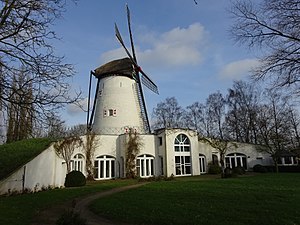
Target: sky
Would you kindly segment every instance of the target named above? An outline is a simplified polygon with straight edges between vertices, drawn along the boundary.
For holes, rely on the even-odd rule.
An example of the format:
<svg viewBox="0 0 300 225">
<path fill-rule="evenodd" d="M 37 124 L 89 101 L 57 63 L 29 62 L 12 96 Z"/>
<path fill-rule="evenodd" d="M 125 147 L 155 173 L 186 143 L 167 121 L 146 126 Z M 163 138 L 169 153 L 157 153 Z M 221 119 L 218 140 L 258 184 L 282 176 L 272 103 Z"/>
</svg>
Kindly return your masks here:
<svg viewBox="0 0 300 225">
<path fill-rule="evenodd" d="M 63 18 L 55 22 L 54 29 L 61 39 L 55 46 L 57 53 L 65 56 L 67 62 L 74 64 L 76 73 L 71 82 L 74 90 L 82 90 L 84 99 L 81 104 L 86 105 L 88 93 L 88 87 L 90 71 L 112 60 L 127 56 L 115 37 L 114 28 L 114 23 L 117 23 L 120 32 L 128 48 L 130 48 L 125 4 L 128 4 L 131 14 L 131 24 L 136 51 L 137 59 L 144 72 L 155 82 L 159 90 L 159 95 L 144 88 L 148 114 L 151 118 L 153 109 L 159 102 L 163 101 L 168 97 L 176 97 L 180 106 L 185 107 L 197 101 L 204 103 L 209 94 L 219 91 L 224 95 L 232 85 L 234 80 L 246 80 L 252 67 L 259 64 L 254 54 L 245 46 L 236 45 L 230 36 L 229 30 L 234 21 L 230 17 L 229 10 L 231 5 L 230 0 L 196 0 L 197 4 L 192 0 L 80 0 L 75 4 L 69 1 Z M 61 115 L 69 126 L 86 123 L 86 113 L 74 105 L 69 105 Z"/>
</svg>

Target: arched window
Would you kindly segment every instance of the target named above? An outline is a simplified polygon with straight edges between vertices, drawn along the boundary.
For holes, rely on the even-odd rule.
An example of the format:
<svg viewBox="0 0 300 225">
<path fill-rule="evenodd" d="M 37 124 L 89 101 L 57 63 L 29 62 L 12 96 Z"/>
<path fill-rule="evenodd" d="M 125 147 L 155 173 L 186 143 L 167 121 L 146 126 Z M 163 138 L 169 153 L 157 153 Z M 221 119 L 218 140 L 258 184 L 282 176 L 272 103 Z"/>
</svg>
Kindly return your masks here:
<svg viewBox="0 0 300 225">
<path fill-rule="evenodd" d="M 73 170 L 78 171 L 79 171 L 83 173 L 84 173 L 84 164 L 85 160 L 83 155 L 81 154 L 76 154 L 72 159 L 71 168 L 72 172 Z"/>
<path fill-rule="evenodd" d="M 239 153 L 229 153 L 225 158 L 226 167 L 231 168 L 240 167 L 244 167 L 242 168 L 247 169 L 247 158 L 245 154 Z"/>
<path fill-rule="evenodd" d="M 150 177 L 154 175 L 154 157 L 150 155 L 146 154 L 145 154 L 137 157 L 136 162 L 137 175 L 140 177 Z"/>
<path fill-rule="evenodd" d="M 175 138 L 174 147 L 175 152 L 190 152 L 190 141 L 188 137 L 184 134 L 180 134 Z"/>
<path fill-rule="evenodd" d="M 218 165 L 219 164 L 218 157 L 216 154 L 212 154 L 212 164 L 214 165 Z"/>
<path fill-rule="evenodd" d="M 199 162 L 200 174 L 206 173 L 206 159 L 205 155 L 201 154 L 199 154 Z"/>
<path fill-rule="evenodd" d="M 184 175 L 191 175 L 191 158 L 190 153 L 191 149 L 190 142 L 189 138 L 184 134 L 179 134 L 175 139 L 174 143 L 175 159 L 175 174 L 179 176 Z"/>
<path fill-rule="evenodd" d="M 105 155 L 101 155 L 103 156 L 98 156 L 94 162 L 95 171 L 94 174 L 95 179 L 110 179 L 115 177 L 115 159 L 113 156 Z"/>
</svg>

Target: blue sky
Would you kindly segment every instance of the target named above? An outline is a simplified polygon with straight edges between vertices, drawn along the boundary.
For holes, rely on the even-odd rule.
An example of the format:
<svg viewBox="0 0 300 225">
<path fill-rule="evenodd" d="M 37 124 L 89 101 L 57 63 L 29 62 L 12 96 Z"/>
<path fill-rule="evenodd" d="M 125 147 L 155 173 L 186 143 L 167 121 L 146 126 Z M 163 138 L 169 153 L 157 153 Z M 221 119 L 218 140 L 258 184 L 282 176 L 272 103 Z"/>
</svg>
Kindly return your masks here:
<svg viewBox="0 0 300 225">
<path fill-rule="evenodd" d="M 230 5 L 230 0 L 198 0 L 196 5 L 193 0 L 153 0 L 149 1 L 135 0 L 81 0 L 76 4 L 68 3 L 67 10 L 62 19 L 57 21 L 54 28 L 57 33 L 63 40 L 55 44 L 57 52 L 66 57 L 66 61 L 74 64 L 77 72 L 72 81 L 74 89 L 82 89 L 83 97 L 87 97 L 89 71 L 111 60 L 127 56 L 114 36 L 114 23 L 116 22 L 125 42 L 130 48 L 126 16 L 125 4 L 128 3 L 131 13 L 131 22 L 138 61 L 140 65 L 158 86 L 160 94 L 158 96 L 145 88 L 145 94 L 148 112 L 151 117 L 153 107 L 168 97 L 176 97 L 180 105 L 185 107 L 196 101 L 204 102 L 208 95 L 219 90 L 224 94 L 232 85 L 233 80 L 246 79 L 251 68 L 258 64 L 254 54 L 245 47 L 235 45 L 229 34 L 228 30 L 233 22 L 228 12 Z M 61 116 L 69 126 L 86 122 L 86 114 L 76 106 L 69 105 Z M 86 98 L 81 104 L 86 104 Z"/>
</svg>

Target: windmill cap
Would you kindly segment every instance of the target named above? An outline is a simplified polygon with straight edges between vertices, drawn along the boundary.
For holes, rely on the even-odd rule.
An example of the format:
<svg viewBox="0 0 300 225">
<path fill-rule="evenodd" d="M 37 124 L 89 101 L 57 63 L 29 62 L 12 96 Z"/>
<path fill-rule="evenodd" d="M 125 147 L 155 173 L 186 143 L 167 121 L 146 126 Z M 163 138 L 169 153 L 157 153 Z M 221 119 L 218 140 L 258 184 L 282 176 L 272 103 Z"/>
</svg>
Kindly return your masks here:
<svg viewBox="0 0 300 225">
<path fill-rule="evenodd" d="M 101 66 L 94 70 L 94 74 L 97 78 L 108 75 L 116 75 L 114 74 L 122 75 L 131 76 L 134 71 L 134 69 L 131 60 L 128 58 L 121 58 L 123 59 L 119 59 L 111 61 Z"/>
</svg>

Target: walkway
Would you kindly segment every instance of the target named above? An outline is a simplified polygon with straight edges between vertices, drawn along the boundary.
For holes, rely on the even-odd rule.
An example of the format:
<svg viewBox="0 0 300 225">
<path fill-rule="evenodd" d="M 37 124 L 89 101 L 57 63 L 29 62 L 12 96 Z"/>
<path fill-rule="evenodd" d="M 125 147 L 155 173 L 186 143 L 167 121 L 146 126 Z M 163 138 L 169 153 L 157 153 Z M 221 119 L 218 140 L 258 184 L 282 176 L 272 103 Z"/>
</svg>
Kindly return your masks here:
<svg viewBox="0 0 300 225">
<path fill-rule="evenodd" d="M 101 217 L 91 212 L 88 208 L 89 204 L 93 201 L 97 199 L 117 193 L 142 186 L 147 183 L 138 183 L 140 184 L 131 185 L 113 189 L 88 196 L 84 197 L 72 202 L 68 202 L 64 204 L 56 206 L 38 213 L 37 217 L 32 225 L 55 225 L 57 220 L 62 214 L 65 210 L 71 209 L 75 206 L 75 211 L 79 212 L 81 217 L 87 220 L 87 225 L 112 225 L 116 224 L 111 221 Z M 118 222 L 117 225 L 128 225 L 130 224 L 122 223 Z"/>
</svg>

